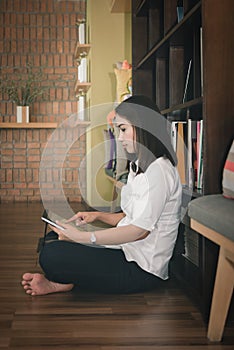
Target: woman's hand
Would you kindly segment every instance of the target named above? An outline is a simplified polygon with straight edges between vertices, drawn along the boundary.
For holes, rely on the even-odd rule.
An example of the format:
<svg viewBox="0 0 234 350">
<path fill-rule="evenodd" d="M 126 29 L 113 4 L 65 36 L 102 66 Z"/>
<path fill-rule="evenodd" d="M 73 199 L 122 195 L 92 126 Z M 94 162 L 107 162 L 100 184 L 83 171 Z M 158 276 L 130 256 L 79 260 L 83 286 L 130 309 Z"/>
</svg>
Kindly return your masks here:
<svg viewBox="0 0 234 350">
<path fill-rule="evenodd" d="M 75 227 L 73 225 L 67 224 L 63 222 L 56 221 L 57 224 L 65 228 L 62 230 L 56 227 L 55 227 L 50 226 L 51 229 L 58 234 L 58 239 L 61 240 L 77 242 L 78 244 L 78 242 L 82 243 L 86 238 L 87 240 L 86 233 L 79 230 Z"/>
<path fill-rule="evenodd" d="M 74 222 L 75 220 L 75 224 L 78 226 L 86 224 L 91 223 L 96 220 L 98 219 L 98 212 L 94 212 L 96 211 L 92 212 L 79 212 L 66 221 L 66 223 Z"/>
<path fill-rule="evenodd" d="M 123 212 L 117 213 L 113 213 L 97 211 L 91 211 L 87 212 L 79 212 L 65 222 L 67 223 L 74 222 L 75 220 L 75 224 L 78 226 L 85 224 L 91 223 L 97 220 L 112 226 L 116 226 L 118 223 L 125 215 Z"/>
</svg>

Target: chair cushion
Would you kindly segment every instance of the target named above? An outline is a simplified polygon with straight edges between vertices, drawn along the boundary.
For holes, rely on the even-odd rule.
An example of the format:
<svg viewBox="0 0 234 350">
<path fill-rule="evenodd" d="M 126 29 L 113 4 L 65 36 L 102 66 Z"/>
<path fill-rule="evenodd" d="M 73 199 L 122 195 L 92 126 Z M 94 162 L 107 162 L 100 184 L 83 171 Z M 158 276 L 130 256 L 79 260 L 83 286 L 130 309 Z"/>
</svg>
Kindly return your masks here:
<svg viewBox="0 0 234 350">
<path fill-rule="evenodd" d="M 217 194 L 215 195 L 205 195 L 201 197 L 194 199 L 189 203 L 188 208 L 188 213 L 189 217 L 195 220 L 219 233 L 233 241 L 234 241 L 234 200 L 226 198 L 221 194 Z"/>
</svg>

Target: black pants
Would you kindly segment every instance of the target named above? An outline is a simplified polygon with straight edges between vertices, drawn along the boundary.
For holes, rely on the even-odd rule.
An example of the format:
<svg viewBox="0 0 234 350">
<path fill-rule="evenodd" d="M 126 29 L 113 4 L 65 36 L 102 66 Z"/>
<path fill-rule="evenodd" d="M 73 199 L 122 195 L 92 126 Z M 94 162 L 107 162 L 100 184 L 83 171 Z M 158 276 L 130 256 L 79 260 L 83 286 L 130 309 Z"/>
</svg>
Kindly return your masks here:
<svg viewBox="0 0 234 350">
<path fill-rule="evenodd" d="M 46 236 L 46 241 L 40 253 L 39 262 L 48 279 L 55 282 L 67 284 L 71 283 L 82 289 L 103 293 L 130 293 L 146 291 L 154 288 L 159 285 L 161 280 L 155 276 L 143 270 L 134 262 L 128 262 L 122 250 L 118 249 L 100 248 L 67 241 L 57 240 L 57 233 L 51 232 Z"/>
</svg>

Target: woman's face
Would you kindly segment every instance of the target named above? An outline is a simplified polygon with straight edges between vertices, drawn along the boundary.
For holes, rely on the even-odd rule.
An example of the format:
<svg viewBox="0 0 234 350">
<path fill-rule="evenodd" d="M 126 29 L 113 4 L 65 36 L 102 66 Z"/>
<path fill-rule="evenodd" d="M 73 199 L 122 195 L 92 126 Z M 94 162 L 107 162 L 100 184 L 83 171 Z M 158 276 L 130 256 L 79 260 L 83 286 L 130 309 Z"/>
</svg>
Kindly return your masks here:
<svg viewBox="0 0 234 350">
<path fill-rule="evenodd" d="M 116 114 L 115 121 L 116 125 L 119 130 L 119 135 L 118 139 L 122 144 L 123 148 L 129 153 L 134 153 L 136 152 L 135 143 L 135 130 L 131 124 L 123 117 Z"/>
</svg>

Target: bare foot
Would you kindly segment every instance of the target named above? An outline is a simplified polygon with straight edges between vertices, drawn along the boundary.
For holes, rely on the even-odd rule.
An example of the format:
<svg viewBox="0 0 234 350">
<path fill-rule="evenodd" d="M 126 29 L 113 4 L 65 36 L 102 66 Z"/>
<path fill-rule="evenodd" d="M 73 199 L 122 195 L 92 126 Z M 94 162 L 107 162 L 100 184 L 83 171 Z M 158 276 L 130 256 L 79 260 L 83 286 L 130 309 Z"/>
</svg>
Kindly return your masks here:
<svg viewBox="0 0 234 350">
<path fill-rule="evenodd" d="M 26 293 L 33 296 L 44 295 L 52 293 L 61 292 L 66 292 L 71 290 L 74 286 L 73 284 L 63 284 L 57 283 L 50 281 L 43 275 L 39 273 L 25 273 L 22 278 L 22 282 L 21 282 Z"/>
</svg>

